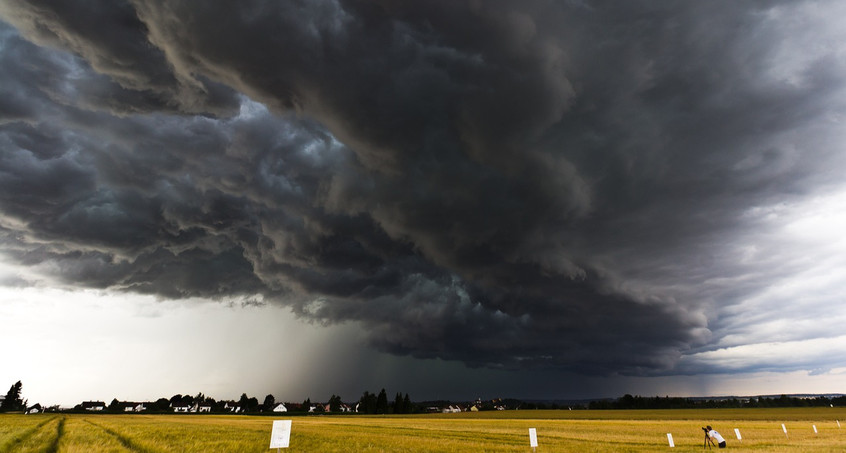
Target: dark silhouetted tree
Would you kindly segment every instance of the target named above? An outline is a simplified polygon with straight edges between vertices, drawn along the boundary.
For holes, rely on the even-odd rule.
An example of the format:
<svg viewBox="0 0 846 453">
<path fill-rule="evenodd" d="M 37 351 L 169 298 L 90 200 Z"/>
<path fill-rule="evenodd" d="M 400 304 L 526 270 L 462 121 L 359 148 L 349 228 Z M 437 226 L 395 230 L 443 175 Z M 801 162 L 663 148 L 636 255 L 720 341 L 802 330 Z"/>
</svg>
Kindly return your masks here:
<svg viewBox="0 0 846 453">
<path fill-rule="evenodd" d="M 259 404 L 257 398 L 253 397 L 248 397 L 244 392 L 240 398 L 238 404 L 241 408 L 242 411 L 251 412 L 257 412 Z"/>
<path fill-rule="evenodd" d="M 25 402 L 21 399 L 22 381 L 18 381 L 11 386 L 0 406 L 0 412 L 21 411 L 25 409 Z"/>
<path fill-rule="evenodd" d="M 117 398 L 114 398 L 108 406 L 107 411 L 115 413 L 120 412 L 123 410 L 121 404 Z"/>
<path fill-rule="evenodd" d="M 164 412 L 168 411 L 170 405 L 170 401 L 165 398 L 160 398 L 148 406 L 148 411 L 157 412 Z"/>
<path fill-rule="evenodd" d="M 342 400 L 341 402 L 341 397 L 333 394 L 330 398 L 328 403 L 329 403 L 330 412 L 338 412 L 341 410 Z"/>
<path fill-rule="evenodd" d="M 375 394 L 372 394 L 367 391 L 365 391 L 360 400 L 359 408 L 359 412 L 367 414 L 375 414 L 377 410 L 377 398 Z"/>
<path fill-rule="evenodd" d="M 403 402 L 403 413 L 412 413 L 413 411 L 413 407 L 408 394 L 407 393 L 404 395 Z"/>
<path fill-rule="evenodd" d="M 380 392 L 377 398 L 376 407 L 376 414 L 386 414 L 388 411 L 388 401 L 385 389 L 383 388 Z"/>
<path fill-rule="evenodd" d="M 263 410 L 268 411 L 272 411 L 276 405 L 275 398 L 272 394 L 267 394 L 262 404 Z"/>
<path fill-rule="evenodd" d="M 404 413 L 403 406 L 402 394 L 399 391 L 395 396 L 395 398 L 392 407 L 393 413 L 400 414 Z"/>
</svg>

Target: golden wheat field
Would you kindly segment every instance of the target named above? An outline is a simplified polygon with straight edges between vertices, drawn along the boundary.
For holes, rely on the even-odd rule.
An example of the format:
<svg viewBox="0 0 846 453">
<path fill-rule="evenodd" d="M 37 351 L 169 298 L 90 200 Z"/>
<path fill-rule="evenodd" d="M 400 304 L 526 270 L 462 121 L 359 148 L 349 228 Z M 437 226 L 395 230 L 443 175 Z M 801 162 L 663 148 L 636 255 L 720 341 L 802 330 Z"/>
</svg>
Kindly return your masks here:
<svg viewBox="0 0 846 453">
<path fill-rule="evenodd" d="M 392 416 L 305 416 L 283 417 L 206 415 L 0 414 L 0 453 L 23 452 L 268 452 L 273 419 L 292 419 L 289 452 L 530 452 L 528 429 L 537 428 L 538 452 L 692 452 L 707 449 L 701 427 L 709 423 L 726 437 L 729 450 L 767 452 L 846 452 L 846 427 L 839 429 L 837 421 L 845 425 L 846 408 L 804 408 L 800 409 L 683 410 L 639 411 L 514 411 L 450 414 Z M 667 433 L 672 434 L 676 448 L 669 448 Z M 737 440 L 734 428 L 740 429 L 742 440 Z M 787 436 L 782 429 L 782 422 L 787 429 Z"/>
</svg>

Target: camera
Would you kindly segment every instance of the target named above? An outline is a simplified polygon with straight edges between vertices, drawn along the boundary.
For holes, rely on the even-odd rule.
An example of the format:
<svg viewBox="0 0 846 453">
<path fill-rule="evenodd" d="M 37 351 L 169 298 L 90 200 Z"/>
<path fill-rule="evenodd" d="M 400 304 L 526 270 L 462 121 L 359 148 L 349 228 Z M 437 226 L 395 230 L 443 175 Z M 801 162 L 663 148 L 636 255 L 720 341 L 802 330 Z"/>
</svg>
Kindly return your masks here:
<svg viewBox="0 0 846 453">
<path fill-rule="evenodd" d="M 707 434 L 710 431 L 705 427 L 700 428 Z"/>
</svg>

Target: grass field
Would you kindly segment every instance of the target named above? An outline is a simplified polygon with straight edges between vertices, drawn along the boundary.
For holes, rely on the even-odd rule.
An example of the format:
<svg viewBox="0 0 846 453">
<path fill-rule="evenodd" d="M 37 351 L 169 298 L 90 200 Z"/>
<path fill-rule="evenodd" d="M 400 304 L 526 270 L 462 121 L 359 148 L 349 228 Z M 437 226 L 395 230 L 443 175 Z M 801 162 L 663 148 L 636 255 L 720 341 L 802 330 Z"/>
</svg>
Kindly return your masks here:
<svg viewBox="0 0 846 453">
<path fill-rule="evenodd" d="M 289 452 L 529 452 L 528 428 L 537 428 L 539 446 L 536 452 L 690 452 L 702 450 L 704 437 L 701 426 L 710 424 L 723 434 L 731 450 L 766 452 L 846 452 L 846 426 L 839 428 L 836 421 L 846 425 L 846 408 L 803 408 L 799 409 L 677 410 L 651 411 L 517 411 L 399 416 L 320 416 L 278 417 L 196 415 L 0 414 L 0 453 L 23 452 L 268 452 L 272 420 L 286 418 L 293 420 Z M 667 433 L 672 433 L 676 447 L 669 448 Z M 741 430 L 742 442 L 735 438 L 734 428 Z M 782 430 L 781 423 L 787 427 L 787 437 Z"/>
</svg>

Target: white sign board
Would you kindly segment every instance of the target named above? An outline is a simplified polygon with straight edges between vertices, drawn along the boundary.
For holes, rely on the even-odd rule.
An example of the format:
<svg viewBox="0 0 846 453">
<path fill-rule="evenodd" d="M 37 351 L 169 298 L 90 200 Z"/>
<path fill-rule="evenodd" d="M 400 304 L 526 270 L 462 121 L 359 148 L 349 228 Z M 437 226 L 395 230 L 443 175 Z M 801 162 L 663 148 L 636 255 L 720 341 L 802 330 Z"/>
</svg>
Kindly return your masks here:
<svg viewBox="0 0 846 453">
<path fill-rule="evenodd" d="M 673 448 L 675 447 L 672 435 L 671 433 L 667 433 L 668 443 L 669 441 L 669 447 Z"/>
<path fill-rule="evenodd" d="M 530 446 L 531 447 L 533 448 L 538 447 L 536 428 L 529 428 L 529 432 Z"/>
<path fill-rule="evenodd" d="M 738 440 L 742 440 L 741 434 L 739 430 L 740 429 L 735 428 L 734 430 L 736 434 L 736 436 Z"/>
<path fill-rule="evenodd" d="M 270 444 L 270 448 L 288 448 L 289 444 L 292 422 L 291 420 L 274 420 L 273 423 Z"/>
</svg>

